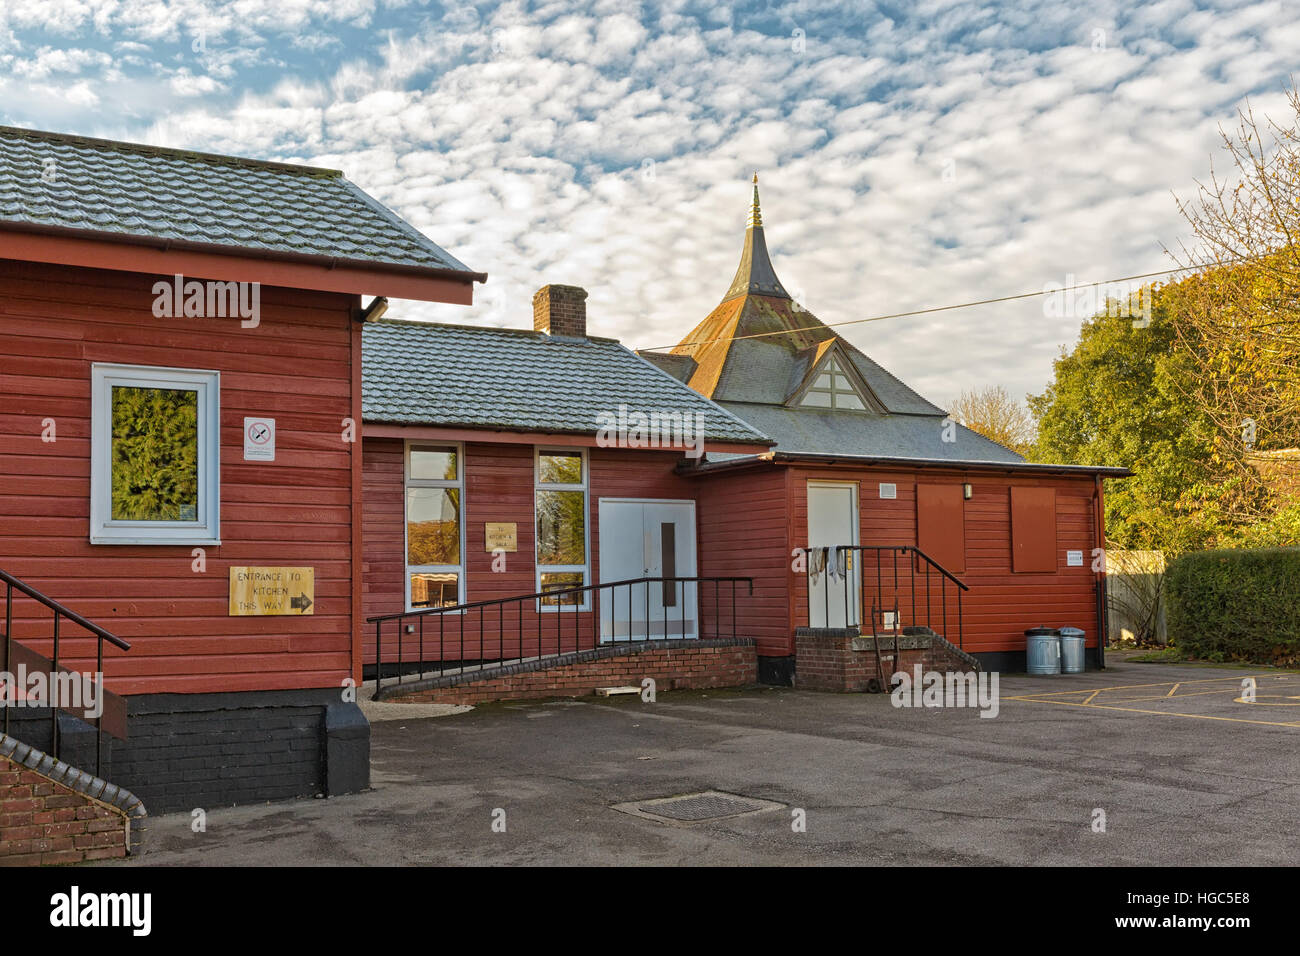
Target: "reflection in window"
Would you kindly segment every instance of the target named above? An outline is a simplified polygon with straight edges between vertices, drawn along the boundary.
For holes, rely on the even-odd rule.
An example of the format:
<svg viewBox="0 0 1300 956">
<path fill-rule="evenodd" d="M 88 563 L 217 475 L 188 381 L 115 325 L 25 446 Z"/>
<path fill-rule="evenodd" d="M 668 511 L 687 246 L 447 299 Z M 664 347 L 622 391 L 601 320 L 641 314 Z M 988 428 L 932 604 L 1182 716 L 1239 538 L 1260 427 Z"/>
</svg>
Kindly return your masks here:
<svg viewBox="0 0 1300 956">
<path fill-rule="evenodd" d="M 463 480 L 460 448 L 455 446 L 411 444 L 407 449 L 405 512 L 407 559 L 408 602 L 410 607 L 453 606 L 463 602 L 465 580 L 462 541 L 464 528 L 462 510 Z"/>
<path fill-rule="evenodd" d="M 545 452 L 538 455 L 538 484 L 550 484 L 583 485 L 582 456 L 580 452 Z"/>
<path fill-rule="evenodd" d="M 538 563 L 542 565 L 582 565 L 586 564 L 585 543 L 585 491 L 555 491 L 539 489 L 536 494 L 537 510 L 537 547 Z"/>
<path fill-rule="evenodd" d="M 408 487 L 407 492 L 407 530 L 408 564 L 417 566 L 434 565 L 460 565 L 460 538 L 459 489 Z"/>
<path fill-rule="evenodd" d="M 580 572 L 543 572 L 540 576 L 540 592 L 553 591 L 582 586 L 584 582 L 584 574 Z M 552 597 L 542 597 L 541 602 L 544 606 L 575 605 L 582 605 L 585 600 L 585 595 L 582 591 L 565 594 L 559 594 Z"/>
<path fill-rule="evenodd" d="M 192 389 L 176 389 L 114 385 L 111 390 L 111 519 L 129 521 L 198 521 L 199 492 L 198 392 Z"/>
<path fill-rule="evenodd" d="M 410 576 L 411 608 L 432 607 L 450 607 L 459 604 L 459 574 L 452 572 L 446 573 L 415 573 Z"/>
<path fill-rule="evenodd" d="M 536 519 L 536 557 L 539 591 L 585 586 L 588 582 L 587 527 L 587 481 L 586 456 L 582 451 L 538 450 L 535 497 Z M 573 594 L 541 599 L 542 606 L 572 606 L 585 608 L 588 602 L 585 591 Z"/>
</svg>

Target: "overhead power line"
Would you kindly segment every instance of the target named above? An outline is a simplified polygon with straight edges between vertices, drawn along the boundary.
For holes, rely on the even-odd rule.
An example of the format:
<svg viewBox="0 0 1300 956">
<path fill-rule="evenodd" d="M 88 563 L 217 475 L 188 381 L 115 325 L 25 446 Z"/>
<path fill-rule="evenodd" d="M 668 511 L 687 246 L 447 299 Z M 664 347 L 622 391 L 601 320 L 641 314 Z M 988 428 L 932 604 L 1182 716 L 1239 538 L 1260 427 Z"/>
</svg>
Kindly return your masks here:
<svg viewBox="0 0 1300 956">
<path fill-rule="evenodd" d="M 828 329 L 898 318 L 917 316 L 1048 295 L 1054 295 L 1089 287 L 1115 284 L 1169 275 L 1204 267 L 1199 264 L 1124 277 L 1081 283 L 1054 289 L 1023 293 L 929 308 L 887 314 L 858 319 L 822 324 Z M 796 334 L 807 329 L 792 329 L 750 334 L 741 336 L 717 338 L 642 349 L 639 351 L 658 351 L 684 347 L 691 347 L 733 341 Z"/>
</svg>

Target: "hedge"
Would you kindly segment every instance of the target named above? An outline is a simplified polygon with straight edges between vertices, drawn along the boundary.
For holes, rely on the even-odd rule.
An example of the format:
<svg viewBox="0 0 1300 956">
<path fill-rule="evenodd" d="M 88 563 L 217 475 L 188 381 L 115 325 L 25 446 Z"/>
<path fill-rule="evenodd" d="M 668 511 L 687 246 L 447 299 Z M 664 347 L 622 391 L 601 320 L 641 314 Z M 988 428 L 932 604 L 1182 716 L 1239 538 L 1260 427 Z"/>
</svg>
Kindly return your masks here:
<svg viewBox="0 0 1300 956">
<path fill-rule="evenodd" d="M 1189 657 L 1214 661 L 1238 661 L 1286 666 L 1300 664 L 1300 547 L 1261 549 L 1215 550 L 1185 554 L 1176 559 L 1166 573 L 1168 628 L 1172 641 Z"/>
</svg>

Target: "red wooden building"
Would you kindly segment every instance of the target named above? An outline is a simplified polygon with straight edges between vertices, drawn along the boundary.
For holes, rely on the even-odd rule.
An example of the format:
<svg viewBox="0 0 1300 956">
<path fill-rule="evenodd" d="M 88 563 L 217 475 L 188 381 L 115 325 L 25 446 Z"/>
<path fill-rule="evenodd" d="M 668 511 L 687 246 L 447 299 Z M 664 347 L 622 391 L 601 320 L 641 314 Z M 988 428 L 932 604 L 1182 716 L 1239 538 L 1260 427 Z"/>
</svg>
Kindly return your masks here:
<svg viewBox="0 0 1300 956">
<path fill-rule="evenodd" d="M 856 627 L 867 633 L 927 625 L 995 669 L 1024 669 L 1025 630 L 1037 625 L 1081 627 L 1094 664 L 1102 663 L 1104 573 L 1097 558 L 1104 545 L 1102 478 L 1128 475 L 1123 468 L 1038 465 L 958 424 L 796 303 L 782 285 L 768 256 L 756 181 L 740 266 L 721 304 L 670 353 L 647 357 L 776 441 L 770 452 L 713 457 L 685 471 L 699 486 L 702 550 L 710 555 L 709 572 L 754 574 L 763 600 L 752 610 L 746 631 L 757 638 L 763 675 L 780 680 L 797 674 L 796 631 Z M 843 575 L 815 567 L 839 547 L 852 565 Z M 819 548 L 809 573 L 791 562 L 806 548 Z"/>
<path fill-rule="evenodd" d="M 563 692 L 574 674 L 552 668 L 548 680 L 516 677 L 550 668 L 549 654 L 619 649 L 618 643 L 736 635 L 755 641 L 759 676 L 777 683 L 799 683 L 799 641 L 925 630 L 996 668 L 1023 669 L 1026 629 L 1041 625 L 1082 627 L 1095 664 L 1100 664 L 1102 479 L 1123 469 L 1038 465 L 957 424 L 793 301 L 770 265 L 756 190 L 740 266 L 721 304 L 672 353 L 633 356 L 615 342 L 588 337 L 582 290 L 549 286 L 534 299 L 534 333 L 389 322 L 368 325 L 365 334 L 366 496 L 366 661 L 410 680 L 383 693 L 460 700 L 480 699 L 463 687 L 472 680 L 493 682 L 482 694 Z M 618 447 L 601 440 L 600 415 L 619 406 L 641 412 L 701 409 L 710 423 L 703 454 Z M 510 551 L 494 555 L 495 530 L 507 529 Z M 559 514 L 554 503 L 563 494 L 572 500 Z M 549 600 L 537 592 L 568 589 Z"/>
<path fill-rule="evenodd" d="M 749 597 L 747 582 L 710 579 L 697 545 L 696 483 L 679 471 L 681 462 L 707 453 L 753 454 L 771 445 L 762 434 L 615 341 L 586 335 L 585 291 L 552 284 L 535 295 L 533 332 L 383 320 L 366 324 L 364 333 L 365 429 L 364 461 L 365 615 L 373 620 L 364 637 L 367 665 L 382 661 L 389 676 L 420 671 L 447 685 L 494 664 L 541 669 L 544 662 L 520 660 L 650 640 L 695 641 L 725 657 L 734 639 L 750 638 L 735 626 Z"/>
<path fill-rule="evenodd" d="M 0 586 L 8 635 L 0 633 L 0 664 L 15 664 L 35 653 L 81 672 L 96 672 L 99 640 L 54 606 L 76 614 L 131 646 L 104 645 L 105 684 L 129 710 L 128 740 L 106 742 L 101 754 L 78 720 L 36 721 L 28 709 L 6 709 L 4 730 L 132 790 L 153 811 L 354 790 L 368 782 L 368 726 L 346 684 L 361 677 L 361 297 L 383 295 L 468 304 L 477 275 L 334 171 L 5 128 L 0 129 L 0 569 L 21 584 Z M 294 569 L 284 601 L 271 586 L 238 608 L 235 577 Z"/>
</svg>

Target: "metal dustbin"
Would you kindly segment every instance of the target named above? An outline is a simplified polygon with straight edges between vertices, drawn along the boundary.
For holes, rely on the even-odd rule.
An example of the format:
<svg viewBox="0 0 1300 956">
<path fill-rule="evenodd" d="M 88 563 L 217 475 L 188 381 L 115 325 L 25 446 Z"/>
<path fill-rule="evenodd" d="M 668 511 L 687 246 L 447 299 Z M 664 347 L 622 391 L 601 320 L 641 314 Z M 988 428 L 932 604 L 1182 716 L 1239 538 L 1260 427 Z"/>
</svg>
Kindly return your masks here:
<svg viewBox="0 0 1300 956">
<path fill-rule="evenodd" d="M 1067 674 L 1083 673 L 1085 669 L 1085 633 L 1082 629 L 1073 627 L 1064 627 L 1059 629 L 1061 650 L 1061 672 Z"/>
<path fill-rule="evenodd" d="M 1061 648 L 1060 633 L 1056 628 L 1037 627 L 1025 630 L 1026 642 L 1026 655 L 1027 673 L 1031 675 L 1053 675 L 1061 673 Z"/>
</svg>

